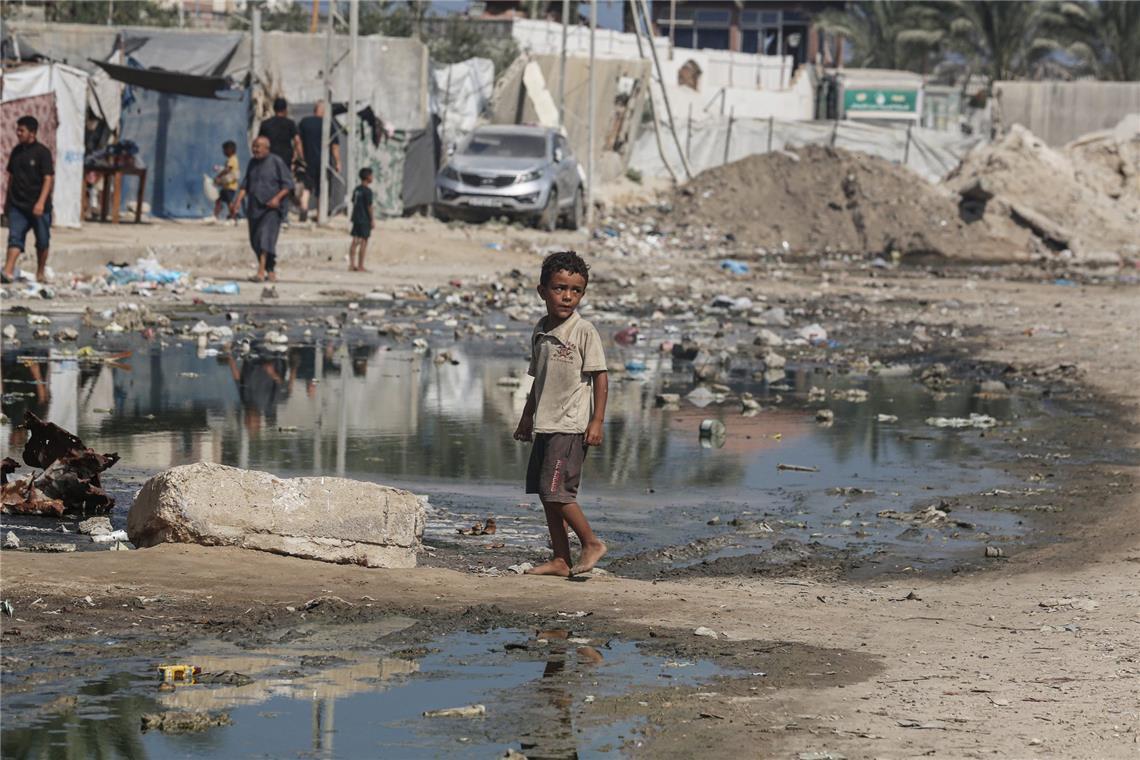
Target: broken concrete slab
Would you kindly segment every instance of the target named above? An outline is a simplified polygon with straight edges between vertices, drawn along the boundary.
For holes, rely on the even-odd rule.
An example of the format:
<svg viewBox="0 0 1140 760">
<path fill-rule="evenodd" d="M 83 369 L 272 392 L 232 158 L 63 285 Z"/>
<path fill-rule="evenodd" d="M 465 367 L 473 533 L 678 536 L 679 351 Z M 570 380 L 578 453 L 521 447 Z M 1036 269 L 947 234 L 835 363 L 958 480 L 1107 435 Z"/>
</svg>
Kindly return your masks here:
<svg viewBox="0 0 1140 760">
<path fill-rule="evenodd" d="M 329 562 L 391 568 L 414 568 L 424 529 L 425 511 L 421 501 L 409 492 L 372 483 L 327 477 L 280 479 L 271 474 L 206 463 L 169 468 L 144 484 L 128 514 L 128 534 L 132 543 L 141 549 L 167 542 L 239 547 Z"/>
</svg>

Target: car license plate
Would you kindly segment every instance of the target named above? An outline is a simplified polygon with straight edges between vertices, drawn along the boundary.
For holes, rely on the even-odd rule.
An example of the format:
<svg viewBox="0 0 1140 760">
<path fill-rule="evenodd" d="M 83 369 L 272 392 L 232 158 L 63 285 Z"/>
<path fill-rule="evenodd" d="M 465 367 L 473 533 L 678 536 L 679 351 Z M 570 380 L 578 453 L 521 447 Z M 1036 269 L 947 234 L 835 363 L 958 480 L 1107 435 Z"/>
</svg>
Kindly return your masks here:
<svg viewBox="0 0 1140 760">
<path fill-rule="evenodd" d="M 502 201 L 500 199 L 491 197 L 472 197 L 468 200 L 472 206 L 489 207 L 498 207 L 502 205 Z"/>
</svg>

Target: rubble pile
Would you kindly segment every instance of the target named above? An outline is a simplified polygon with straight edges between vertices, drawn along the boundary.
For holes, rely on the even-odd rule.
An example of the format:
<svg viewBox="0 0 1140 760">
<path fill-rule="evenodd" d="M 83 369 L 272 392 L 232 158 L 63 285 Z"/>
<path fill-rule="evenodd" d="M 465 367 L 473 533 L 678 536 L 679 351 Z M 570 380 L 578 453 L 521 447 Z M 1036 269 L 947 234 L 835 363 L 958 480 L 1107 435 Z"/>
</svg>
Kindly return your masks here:
<svg viewBox="0 0 1140 760">
<path fill-rule="evenodd" d="M 757 253 L 774 252 L 800 254 L 843 253 L 900 258 L 940 258 L 975 261 L 1002 261 L 1028 258 L 1028 252 L 983 221 L 968 223 L 959 216 L 958 197 L 945 188 L 932 185 L 906 168 L 877 157 L 824 146 L 808 146 L 798 150 L 756 155 L 707 171 L 672 193 L 665 205 L 670 209 L 666 216 L 668 227 L 690 229 L 708 228 L 734 240 L 738 247 L 763 249 Z"/>
<path fill-rule="evenodd" d="M 14 459 L 4 458 L 2 470 L 2 503 L 4 512 L 61 516 L 66 512 L 106 514 L 114 507 L 115 499 L 103 490 L 99 474 L 120 460 L 117 454 L 99 454 L 84 445 L 78 437 L 50 422 L 45 422 L 31 412 L 26 412 L 24 421 L 29 437 L 22 453 L 24 464 L 42 471 L 12 482 L 7 478 L 20 466 Z"/>
<path fill-rule="evenodd" d="M 960 195 L 963 217 L 979 219 L 1004 236 L 1018 241 L 1018 246 L 1034 251 L 1057 253 L 1091 263 L 1115 263 L 1123 256 L 1132 258 L 1140 254 L 1140 145 L 1136 135 L 1127 139 L 1122 130 L 1089 134 L 1057 151 L 1017 124 L 1001 139 L 975 149 L 945 180 L 946 186 Z"/>
</svg>

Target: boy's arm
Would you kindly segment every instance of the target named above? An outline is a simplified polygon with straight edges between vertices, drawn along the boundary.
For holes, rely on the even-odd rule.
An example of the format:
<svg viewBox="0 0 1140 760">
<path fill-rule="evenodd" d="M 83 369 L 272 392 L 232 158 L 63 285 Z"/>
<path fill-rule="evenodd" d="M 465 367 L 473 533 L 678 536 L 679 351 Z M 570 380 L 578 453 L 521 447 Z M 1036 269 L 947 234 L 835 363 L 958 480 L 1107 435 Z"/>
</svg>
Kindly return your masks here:
<svg viewBox="0 0 1140 760">
<path fill-rule="evenodd" d="M 594 409 L 592 417 L 588 424 L 585 436 L 585 443 L 590 446 L 597 446 L 601 444 L 603 439 L 603 426 L 608 396 L 608 373 L 604 371 L 593 372 L 593 393 Z"/>
<path fill-rule="evenodd" d="M 534 416 L 536 408 L 536 404 L 533 386 L 529 393 L 519 422 L 513 437 L 515 440 L 524 441 L 531 441 L 533 438 Z"/>
</svg>

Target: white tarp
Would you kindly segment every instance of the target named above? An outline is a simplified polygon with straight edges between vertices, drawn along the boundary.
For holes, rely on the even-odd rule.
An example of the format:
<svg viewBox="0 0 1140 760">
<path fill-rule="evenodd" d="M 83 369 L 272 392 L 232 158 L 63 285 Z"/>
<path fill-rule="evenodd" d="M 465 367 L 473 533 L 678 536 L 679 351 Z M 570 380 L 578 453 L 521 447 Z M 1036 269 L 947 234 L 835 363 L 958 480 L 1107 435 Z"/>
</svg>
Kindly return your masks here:
<svg viewBox="0 0 1140 760">
<path fill-rule="evenodd" d="M 911 129 L 909 144 L 905 127 L 882 126 L 846 121 L 787 122 L 778 120 L 733 119 L 729 133 L 729 118 L 722 118 L 693 124 L 691 136 L 686 123 L 678 124 L 678 138 L 687 151 L 690 164 L 695 173 L 756 154 L 813 144 L 829 145 L 877 156 L 905 165 L 931 182 L 936 182 L 957 166 L 967 151 L 982 140 L 977 137 L 962 137 L 955 134 L 915 127 Z M 629 165 L 647 177 L 667 177 L 651 127 L 646 127 L 636 141 Z M 678 152 L 672 139 L 665 139 L 663 143 L 670 164 L 679 175 L 682 171 Z M 726 139 L 728 143 L 727 161 L 725 149 Z"/>
<path fill-rule="evenodd" d="M 494 64 L 489 58 L 473 58 L 449 65 L 432 64 L 432 109 L 441 119 L 440 131 L 443 144 L 448 145 L 459 141 L 473 130 L 489 106 L 494 86 Z"/>
<path fill-rule="evenodd" d="M 52 201 L 54 210 L 53 224 L 65 227 L 79 227 L 81 222 L 81 203 L 83 188 L 85 117 L 86 109 L 88 75 L 83 70 L 62 64 L 54 63 L 3 71 L 3 102 L 52 93 L 55 94 L 58 123 L 54 160 L 56 173 Z"/>
</svg>

